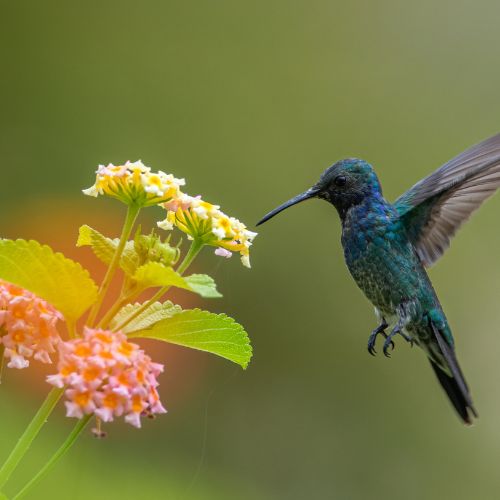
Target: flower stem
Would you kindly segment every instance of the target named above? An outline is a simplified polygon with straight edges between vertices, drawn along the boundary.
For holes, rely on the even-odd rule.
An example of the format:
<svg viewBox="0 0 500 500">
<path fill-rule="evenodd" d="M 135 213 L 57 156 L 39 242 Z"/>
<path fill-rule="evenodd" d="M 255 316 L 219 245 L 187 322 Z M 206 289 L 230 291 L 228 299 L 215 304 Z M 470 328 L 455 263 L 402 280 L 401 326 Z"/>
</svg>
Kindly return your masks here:
<svg viewBox="0 0 500 500">
<path fill-rule="evenodd" d="M 122 329 L 126 326 L 133 320 L 146 310 L 158 300 L 162 297 L 165 292 L 171 287 L 167 286 L 160 289 L 154 294 L 152 298 L 145 303 L 119 325 L 113 329 L 114 332 L 118 331 Z"/>
<path fill-rule="evenodd" d="M 5 351 L 5 346 L 6 345 L 2 344 L 0 346 L 0 383 L 1 383 L 3 375 L 3 369 L 5 361 L 5 355 L 4 357 Z"/>
<path fill-rule="evenodd" d="M 199 252 L 204 245 L 204 243 L 198 239 L 194 239 L 192 242 L 188 252 L 182 262 L 178 267 L 176 271 L 181 275 L 185 272 Z"/>
<path fill-rule="evenodd" d="M 116 301 L 115 303 L 101 319 L 98 324 L 98 328 L 107 328 L 109 322 L 110 322 L 123 306 L 132 301 L 138 294 L 137 291 L 126 296 L 123 296 Z"/>
<path fill-rule="evenodd" d="M 0 491 L 10 477 L 13 472 L 30 447 L 33 441 L 38 434 L 50 415 L 64 391 L 64 388 L 53 388 L 50 392 L 42 405 L 26 429 L 0 470 Z"/>
<path fill-rule="evenodd" d="M 122 329 L 162 297 L 168 290 L 171 286 L 166 286 L 159 289 L 150 300 L 145 303 L 112 331 L 118 331 Z M 185 272 L 205 244 L 201 241 L 194 238 L 187 253 L 182 262 L 178 267 L 176 271 L 181 275 Z"/>
<path fill-rule="evenodd" d="M 88 423 L 93 415 L 90 414 L 79 420 L 67 438 L 55 453 L 45 464 L 35 476 L 23 487 L 21 491 L 14 496 L 11 500 L 18 500 L 25 496 L 40 480 L 44 478 L 47 474 L 65 454 L 71 447 L 73 445 Z"/>
<path fill-rule="evenodd" d="M 119 264 L 120 260 L 122 254 L 138 215 L 141 207 L 136 205 L 129 205 L 127 211 L 126 217 L 119 243 L 117 247 L 102 283 L 100 287 L 97 300 L 90 312 L 87 322 L 88 326 L 93 326 L 102 304 Z"/>
</svg>

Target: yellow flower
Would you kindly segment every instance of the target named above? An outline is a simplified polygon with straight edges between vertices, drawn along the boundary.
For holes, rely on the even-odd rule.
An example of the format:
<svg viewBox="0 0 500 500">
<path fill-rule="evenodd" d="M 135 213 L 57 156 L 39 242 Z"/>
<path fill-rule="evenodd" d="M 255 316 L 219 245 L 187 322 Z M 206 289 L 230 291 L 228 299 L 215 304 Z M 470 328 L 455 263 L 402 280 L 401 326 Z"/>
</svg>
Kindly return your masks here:
<svg viewBox="0 0 500 500">
<path fill-rule="evenodd" d="M 102 165 L 98 167 L 95 185 L 82 191 L 84 194 L 96 197 L 104 194 L 118 199 L 127 204 L 136 204 L 140 206 L 149 206 L 173 200 L 181 194 L 180 189 L 185 183 L 184 179 L 178 179 L 161 171 L 154 173 L 140 161 L 128 162 L 123 165 L 116 165 L 110 164 L 106 166 Z"/>
<path fill-rule="evenodd" d="M 246 226 L 238 220 L 223 213 L 218 205 L 214 205 L 204 201 L 199 197 L 192 197 L 184 194 L 179 197 L 162 205 L 167 211 L 166 219 L 158 223 L 159 227 L 168 230 L 176 227 L 185 233 L 192 239 L 197 239 L 208 245 L 217 247 L 215 253 L 220 256 L 230 257 L 234 251 L 240 253 L 243 265 L 250 268 L 249 250 L 257 233 L 248 230 Z"/>
</svg>

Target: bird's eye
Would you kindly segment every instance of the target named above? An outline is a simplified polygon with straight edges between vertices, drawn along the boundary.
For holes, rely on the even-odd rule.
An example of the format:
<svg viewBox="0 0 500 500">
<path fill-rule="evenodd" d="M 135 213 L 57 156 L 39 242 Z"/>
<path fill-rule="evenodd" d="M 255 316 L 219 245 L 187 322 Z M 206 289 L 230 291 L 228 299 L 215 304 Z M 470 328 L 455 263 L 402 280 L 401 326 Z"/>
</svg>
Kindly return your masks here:
<svg viewBox="0 0 500 500">
<path fill-rule="evenodd" d="M 339 187 L 345 186 L 345 185 L 347 181 L 346 177 L 342 175 L 338 175 L 334 180 L 335 185 Z"/>
</svg>

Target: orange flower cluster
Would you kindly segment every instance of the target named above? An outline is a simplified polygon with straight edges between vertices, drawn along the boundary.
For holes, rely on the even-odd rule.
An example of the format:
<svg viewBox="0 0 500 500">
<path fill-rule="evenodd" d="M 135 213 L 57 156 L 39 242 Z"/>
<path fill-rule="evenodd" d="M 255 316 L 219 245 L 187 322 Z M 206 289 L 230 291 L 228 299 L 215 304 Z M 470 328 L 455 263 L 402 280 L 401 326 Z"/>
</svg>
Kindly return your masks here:
<svg viewBox="0 0 500 500">
<path fill-rule="evenodd" d="M 125 421 L 136 427 L 141 427 L 140 416 L 157 414 L 166 412 L 160 401 L 157 389 L 158 383 L 156 378 L 163 370 L 163 365 L 152 362 L 150 357 L 136 344 L 129 342 L 123 333 L 86 328 L 83 337 L 59 343 L 59 354 L 58 373 L 47 378 L 48 382 L 60 388 L 67 386 L 65 393 L 67 398 L 66 404 L 67 416 L 81 418 L 86 414 L 94 414 L 105 422 L 111 421 L 116 417 L 124 415 Z"/>
<path fill-rule="evenodd" d="M 9 359 L 8 367 L 21 369 L 29 366 L 29 358 L 33 358 L 44 363 L 51 363 L 50 354 L 55 351 L 55 346 L 62 341 L 56 327 L 58 320 L 63 319 L 61 314 L 45 301 L 28 291 L 1 280 L 0 281 L 0 342 L 3 346 L 5 357 Z"/>
</svg>

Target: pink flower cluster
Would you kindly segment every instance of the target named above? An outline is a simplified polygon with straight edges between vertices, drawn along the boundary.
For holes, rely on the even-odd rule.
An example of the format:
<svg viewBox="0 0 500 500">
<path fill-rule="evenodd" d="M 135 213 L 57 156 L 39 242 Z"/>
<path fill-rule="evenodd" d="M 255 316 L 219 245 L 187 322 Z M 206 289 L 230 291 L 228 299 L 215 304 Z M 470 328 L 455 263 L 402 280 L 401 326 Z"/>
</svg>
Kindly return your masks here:
<svg viewBox="0 0 500 500">
<path fill-rule="evenodd" d="M 68 417 L 82 418 L 86 414 L 94 414 L 105 422 L 112 421 L 114 417 L 125 416 L 125 421 L 137 427 L 141 426 L 140 416 L 166 412 L 160 401 L 156 388 L 158 384 L 156 378 L 163 370 L 163 365 L 152 362 L 150 357 L 136 344 L 129 342 L 123 333 L 86 328 L 83 337 L 59 343 L 59 354 L 58 373 L 47 378 L 48 382 L 60 388 L 67 386 L 65 394 L 68 399 L 65 403 Z"/>
<path fill-rule="evenodd" d="M 63 319 L 62 315 L 45 301 L 28 291 L 1 280 L 0 281 L 0 344 L 3 344 L 5 356 L 10 359 L 8 367 L 21 369 L 29 366 L 28 358 L 32 357 L 44 363 L 51 363 L 50 354 L 55 351 L 55 347 L 61 340 L 56 327 L 58 320 Z"/>
</svg>

